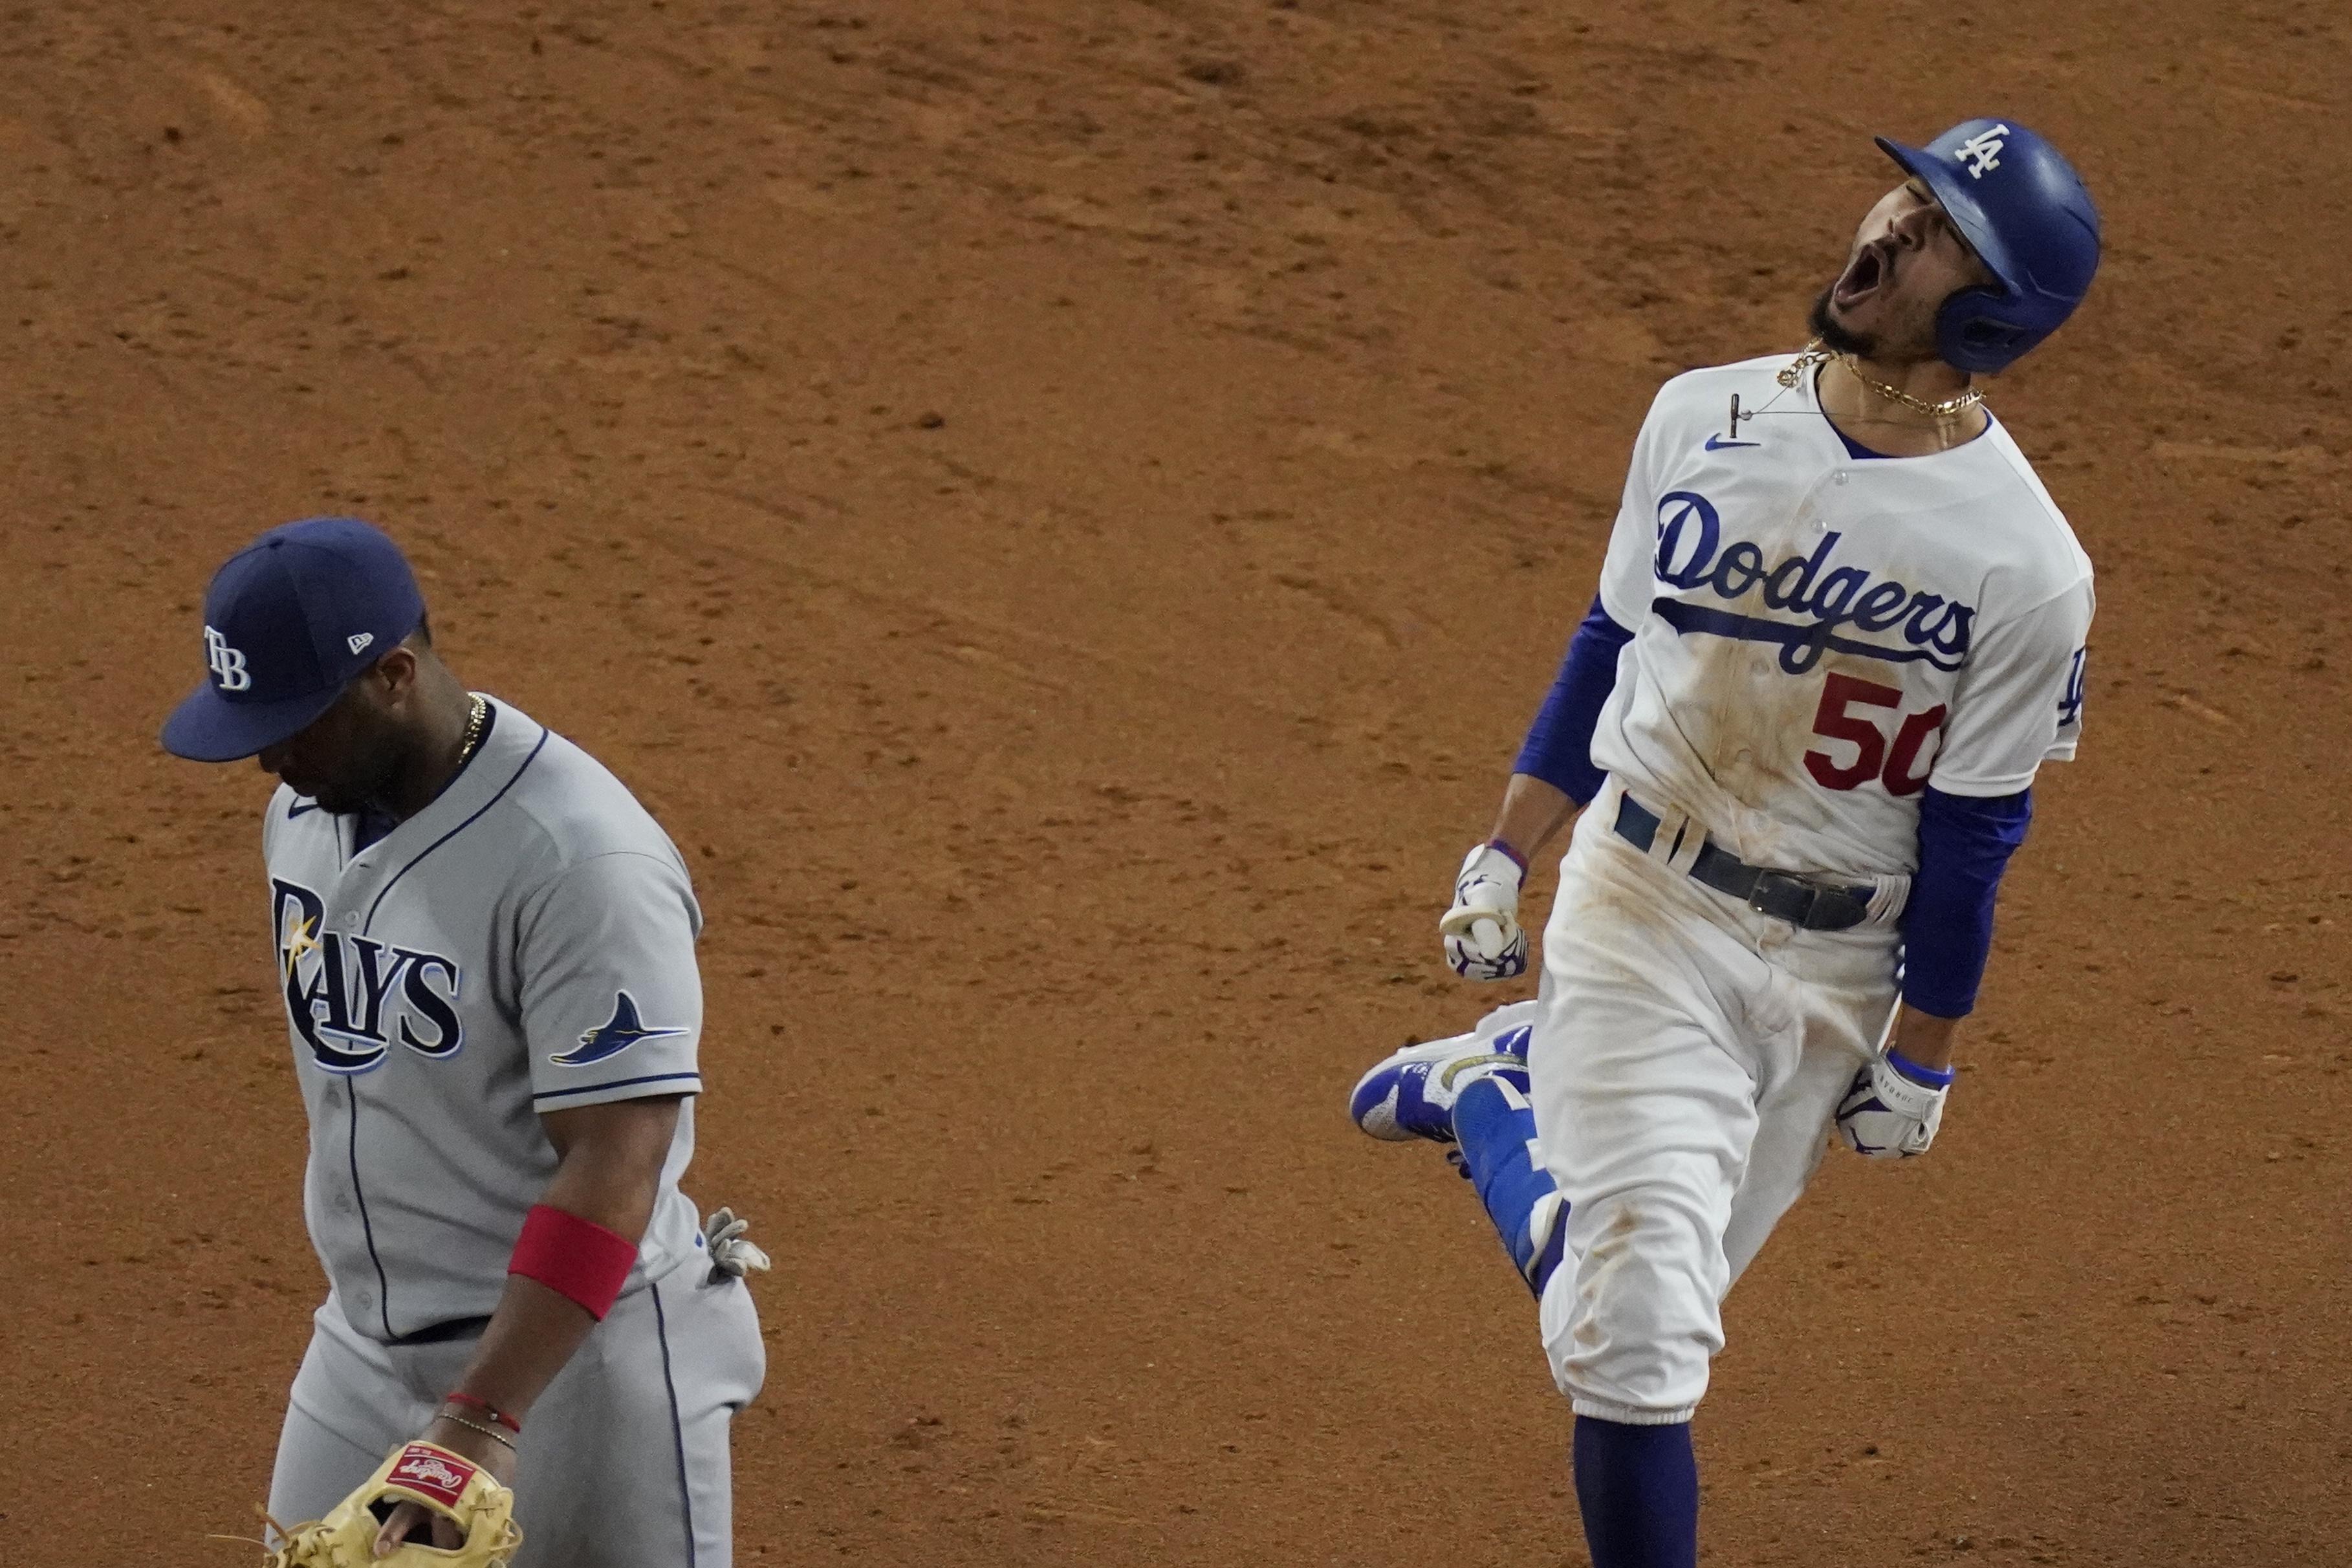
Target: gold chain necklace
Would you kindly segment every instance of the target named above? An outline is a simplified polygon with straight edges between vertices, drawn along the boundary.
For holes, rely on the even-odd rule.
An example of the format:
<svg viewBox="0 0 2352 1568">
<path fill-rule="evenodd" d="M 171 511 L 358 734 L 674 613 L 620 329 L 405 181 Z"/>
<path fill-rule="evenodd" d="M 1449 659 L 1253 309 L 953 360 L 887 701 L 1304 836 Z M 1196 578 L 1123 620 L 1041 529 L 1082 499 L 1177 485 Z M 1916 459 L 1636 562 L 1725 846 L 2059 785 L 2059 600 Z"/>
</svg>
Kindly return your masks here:
<svg viewBox="0 0 2352 1568">
<path fill-rule="evenodd" d="M 1792 363 L 1776 374 L 1781 387 L 1794 389 L 1806 368 L 1834 359 L 1841 363 L 1863 385 L 1883 398 L 1939 421 L 1950 419 L 1982 403 L 1983 390 L 1973 387 L 1954 398 L 1935 402 L 1921 399 L 1889 384 L 1875 380 L 1862 373 L 1853 355 L 1830 351 L 1819 339 L 1814 339 Z"/>
<path fill-rule="evenodd" d="M 470 758 L 480 742 L 488 714 L 488 707 L 485 700 L 480 694 L 470 694 L 471 705 L 468 721 L 461 742 L 461 747 L 457 759 L 456 767 L 461 769 Z"/>
</svg>

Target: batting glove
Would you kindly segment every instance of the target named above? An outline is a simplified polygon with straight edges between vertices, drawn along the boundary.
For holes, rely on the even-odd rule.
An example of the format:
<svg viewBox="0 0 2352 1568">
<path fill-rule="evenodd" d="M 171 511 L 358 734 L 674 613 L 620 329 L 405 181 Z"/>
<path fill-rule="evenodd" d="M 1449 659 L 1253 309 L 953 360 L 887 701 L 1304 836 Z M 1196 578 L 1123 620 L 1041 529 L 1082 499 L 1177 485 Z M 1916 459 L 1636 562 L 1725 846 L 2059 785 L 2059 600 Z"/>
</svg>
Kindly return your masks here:
<svg viewBox="0 0 2352 1568">
<path fill-rule="evenodd" d="M 750 1271 L 767 1271 L 772 1267 L 769 1256 L 744 1236 L 749 1227 L 749 1220 L 737 1216 L 729 1206 L 716 1209 L 705 1222 L 705 1235 L 711 1263 L 710 1281 L 715 1283 L 723 1277 L 742 1278 Z"/>
<path fill-rule="evenodd" d="M 1491 841 L 1473 847 L 1464 860 L 1455 883 L 1453 907 L 1441 918 L 1440 928 L 1448 963 L 1458 975 L 1476 981 L 1499 981 L 1521 976 L 1527 966 L 1527 936 L 1517 919 L 1517 907 L 1524 873 L 1524 866 L 1503 847 Z"/>
<path fill-rule="evenodd" d="M 1908 1159 L 1927 1152 L 1935 1138 L 1954 1076 L 1953 1070 L 1923 1068 L 1890 1049 L 1877 1056 L 1857 1074 L 1838 1110 L 1837 1129 L 1849 1148 L 1866 1157 L 1885 1160 Z"/>
</svg>

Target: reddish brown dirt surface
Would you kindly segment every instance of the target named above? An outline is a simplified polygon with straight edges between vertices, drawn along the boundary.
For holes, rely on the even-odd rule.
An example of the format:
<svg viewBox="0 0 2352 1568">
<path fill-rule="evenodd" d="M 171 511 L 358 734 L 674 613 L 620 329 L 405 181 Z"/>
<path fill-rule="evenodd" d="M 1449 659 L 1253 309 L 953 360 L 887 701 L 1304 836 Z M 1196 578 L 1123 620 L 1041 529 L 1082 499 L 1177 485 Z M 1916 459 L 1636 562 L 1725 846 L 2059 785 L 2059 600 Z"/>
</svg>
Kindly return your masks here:
<svg viewBox="0 0 2352 1568">
<path fill-rule="evenodd" d="M 215 563 L 262 525 L 331 509 L 380 519 L 414 551 L 457 668 L 583 742 L 640 791 L 691 856 L 709 911 L 709 1092 L 692 1191 L 749 1209 L 780 1264 L 760 1288 L 772 1372 L 738 1432 L 742 1560 L 904 1563 L 1581 1563 L 1553 1395 L 1526 1299 L 1434 1152 L 1371 1145 L 1341 1113 L 1360 1066 L 1406 1036 L 1464 1026 L 1496 998 L 1444 973 L 1432 924 L 1591 583 L 1628 442 L 1654 384 L 1679 367 L 1784 348 L 1886 170 L 1866 133 L 1924 135 L 1990 106 L 2073 149 L 2109 215 L 2110 261 L 2082 318 L 1994 394 L 2103 570 L 2085 758 L 2048 776 L 1943 1142 L 1899 1173 L 1836 1155 L 1729 1306 L 1731 1345 L 1701 1421 L 1708 1563 L 2334 1563 L 2350 1527 L 2347 1272 L 2347 595 L 2348 22 L 2325 4 L 1964 6 L 1701 0 L 1602 7 L 1240 1 L 325 6 L 89 0 L 0 20 L 0 331 L 5 376 L 5 1102 L 0 1561 L 238 1564 L 204 1532 L 245 1527 L 320 1282 L 297 1213 L 303 1132 L 266 954 L 253 773 L 163 758 L 153 728 L 198 670 L 197 600 Z"/>
</svg>

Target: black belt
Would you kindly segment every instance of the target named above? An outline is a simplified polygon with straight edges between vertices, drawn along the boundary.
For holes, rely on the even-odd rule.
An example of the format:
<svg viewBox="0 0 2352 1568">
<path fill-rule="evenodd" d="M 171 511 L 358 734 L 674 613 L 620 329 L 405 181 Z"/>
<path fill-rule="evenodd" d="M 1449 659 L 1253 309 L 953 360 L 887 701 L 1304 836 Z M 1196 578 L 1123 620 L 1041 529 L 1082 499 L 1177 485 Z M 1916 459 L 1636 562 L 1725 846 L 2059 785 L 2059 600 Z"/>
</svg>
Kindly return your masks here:
<svg viewBox="0 0 2352 1568">
<path fill-rule="evenodd" d="M 1748 865 L 1709 841 L 1704 843 L 1688 874 L 1705 885 L 1739 900 L 1756 910 L 1808 930 L 1833 931 L 1852 928 L 1867 919 L 1874 888 L 1827 882 L 1788 871 Z M 1622 837 L 1646 854 L 1654 847 L 1662 819 L 1622 794 L 1613 829 Z"/>
</svg>

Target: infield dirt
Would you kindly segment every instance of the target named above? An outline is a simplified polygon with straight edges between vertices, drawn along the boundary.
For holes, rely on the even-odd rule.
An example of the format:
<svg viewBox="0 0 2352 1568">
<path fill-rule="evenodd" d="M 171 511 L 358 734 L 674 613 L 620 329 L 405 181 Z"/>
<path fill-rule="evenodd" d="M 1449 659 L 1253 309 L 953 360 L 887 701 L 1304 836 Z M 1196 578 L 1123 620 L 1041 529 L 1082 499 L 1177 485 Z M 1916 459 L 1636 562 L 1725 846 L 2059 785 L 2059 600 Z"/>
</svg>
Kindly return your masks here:
<svg viewBox="0 0 2352 1568">
<path fill-rule="evenodd" d="M 1631 437 L 1656 383 L 1683 367 L 1798 346 L 1803 310 L 1890 173 L 1867 139 L 2014 114 L 2071 151 L 2107 213 L 2108 262 L 2079 319 L 1991 394 L 2101 568 L 2084 761 L 2046 773 L 1949 1119 L 1932 1159 L 1893 1172 L 1836 1154 L 1728 1305 L 1730 1343 L 1699 1425 L 1710 1563 L 2336 1564 L 2352 1519 L 2347 1344 L 2347 626 L 2352 21 L 2322 4 L 1507 5 L 1361 3 L 316 5 L 96 0 L 0 19 L 0 342 L 5 345 L 5 1292 L 0 1561 L 242 1563 L 205 1532 L 247 1529 L 320 1279 L 299 1230 L 302 1123 L 267 949 L 255 772 L 166 759 L 153 730 L 199 669 L 197 601 L 216 561 L 266 524 L 331 510 L 380 521 L 414 552 L 455 668 L 583 743 L 641 793 L 691 858 L 709 921 L 699 1199 L 748 1210 L 779 1266 L 759 1287 L 772 1374 L 738 1428 L 739 1557 L 746 1563 L 1521 1564 L 1583 1562 L 1531 1305 L 1434 1152 L 1374 1146 L 1343 1115 L 1355 1073 L 1402 1038 L 1462 1028 L 1499 997 L 1444 973 L 1433 924 L 1592 582 Z"/>
</svg>

